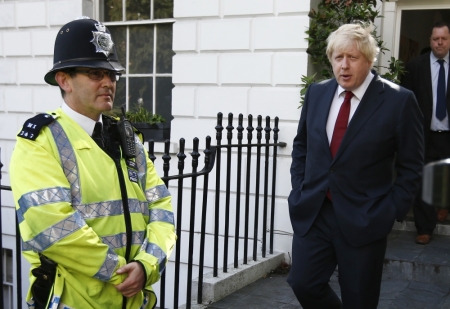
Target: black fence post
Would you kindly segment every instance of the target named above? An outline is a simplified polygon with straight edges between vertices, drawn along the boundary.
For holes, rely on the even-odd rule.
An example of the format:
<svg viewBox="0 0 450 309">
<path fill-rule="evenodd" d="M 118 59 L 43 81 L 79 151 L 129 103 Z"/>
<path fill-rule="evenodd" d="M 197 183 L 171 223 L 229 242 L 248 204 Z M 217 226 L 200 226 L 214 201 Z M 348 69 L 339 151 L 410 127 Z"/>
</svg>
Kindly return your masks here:
<svg viewBox="0 0 450 309">
<path fill-rule="evenodd" d="M 235 235 L 234 258 L 234 268 L 238 268 L 239 244 L 240 215 L 241 187 L 241 181 L 242 159 L 242 145 L 243 133 L 242 133 L 244 129 L 242 125 L 243 123 L 243 115 L 239 113 L 237 130 L 238 132 L 237 136 L 238 142 L 237 167 L 236 180 L 236 208 L 235 231 Z"/>
<path fill-rule="evenodd" d="M 169 154 L 170 148 L 170 142 L 169 140 L 165 140 L 164 145 L 165 143 L 164 152 L 162 158 L 164 162 L 163 165 L 164 177 L 168 177 L 168 175 L 170 167 L 170 163 L 171 158 Z M 165 308 L 165 298 L 166 274 L 164 270 L 161 274 L 160 283 L 160 308 L 163 309 Z M 165 184 L 168 189 L 168 181 L 165 181 Z"/>
<path fill-rule="evenodd" d="M 272 183 L 271 206 L 270 234 L 270 254 L 273 254 L 274 234 L 274 221 L 275 201 L 276 196 L 275 194 L 276 186 L 276 182 L 277 160 L 277 147 L 274 147 L 273 152 L 273 160 Z M 275 116 L 274 127 L 273 132 L 274 132 L 273 136 L 274 144 L 276 145 L 278 141 L 278 134 L 279 130 L 278 126 L 279 118 Z"/>
<path fill-rule="evenodd" d="M 250 197 L 250 188 L 251 154 L 251 143 L 253 135 L 252 133 L 254 129 L 252 125 L 253 116 L 251 114 L 248 116 L 247 137 L 247 154 L 246 177 L 246 182 L 245 205 L 245 220 L 244 226 L 245 224 L 244 231 L 244 264 L 248 263 L 247 259 L 248 255 L 248 249 L 249 227 L 249 219 Z"/>
<path fill-rule="evenodd" d="M 149 159 L 153 162 L 155 162 L 156 158 L 155 154 L 154 153 L 154 142 L 153 140 L 149 140 L 148 143 L 148 147 L 149 147 L 148 151 Z"/>
<path fill-rule="evenodd" d="M 191 182 L 191 192 L 190 215 L 189 236 L 188 259 L 187 287 L 186 309 L 191 309 L 191 297 L 192 283 L 193 257 L 194 245 L 195 223 L 195 212 L 197 184 L 197 175 L 198 159 L 200 155 L 198 151 L 199 145 L 199 139 L 194 137 L 193 144 L 193 150 L 191 154 L 192 160 L 192 174 L 193 174 Z"/>
<path fill-rule="evenodd" d="M 179 282 L 180 272 L 181 240 L 182 218 L 182 210 L 183 202 L 182 204 L 183 190 L 183 182 L 184 178 L 180 177 L 178 180 L 177 201 L 177 212 L 176 233 L 177 237 L 175 253 L 175 260 L 174 291 L 174 308 L 178 308 L 179 294 Z M 186 156 L 184 152 L 185 150 L 185 139 L 181 137 L 180 142 L 180 149 L 177 155 L 178 159 L 178 175 L 183 175 L 184 169 L 184 163 Z"/>
<path fill-rule="evenodd" d="M 233 133 L 232 132 L 234 128 L 232 125 L 233 119 L 233 114 L 229 112 L 228 117 L 228 124 L 226 128 L 227 132 L 227 155 L 226 174 L 226 178 L 225 211 L 224 236 L 224 246 L 223 267 L 223 271 L 227 273 L 228 257 L 228 241 L 229 233 L 230 211 L 230 196 L 231 186 L 230 188 L 231 180 L 231 172 L 232 142 Z"/>
<path fill-rule="evenodd" d="M 266 144 L 265 148 L 264 181 L 264 188 L 263 211 L 263 216 L 262 239 L 263 237 L 262 246 L 262 257 L 264 258 L 266 257 L 267 231 L 267 224 L 268 190 L 269 166 L 270 139 L 270 130 L 271 132 L 270 123 L 270 118 L 268 115 L 266 118 L 266 127 L 264 128 L 265 134 Z"/>
<path fill-rule="evenodd" d="M 208 191 L 208 187 L 209 173 L 204 175 L 203 195 L 202 210 L 201 226 L 200 241 L 199 266 L 198 285 L 197 299 L 197 303 L 200 304 L 202 303 L 203 293 L 202 294 L 203 288 L 203 276 L 204 258 L 205 244 L 206 222 L 207 207 Z M 204 151 L 205 157 L 205 167 L 209 167 L 211 158 L 211 137 L 207 135 L 206 140 L 206 146 Z"/>
<path fill-rule="evenodd" d="M 258 233 L 259 211 L 259 197 L 260 175 L 260 165 L 261 161 L 260 157 L 261 153 L 261 148 L 262 147 L 257 147 L 256 168 L 255 196 L 255 207 L 254 228 L 253 251 L 253 260 L 256 261 L 257 259 L 257 253 Z M 261 125 L 262 125 L 262 119 L 261 115 L 258 115 L 257 120 L 258 125 L 256 129 L 257 133 L 257 142 L 258 146 L 261 146 L 262 133 L 261 133 L 263 129 Z"/>
<path fill-rule="evenodd" d="M 223 128 L 222 123 L 222 118 L 223 114 L 219 112 L 217 116 L 216 134 L 217 152 L 216 156 L 217 160 L 216 169 L 216 177 L 215 200 L 215 217 L 214 240 L 214 257 L 213 274 L 214 278 L 218 276 L 218 263 L 219 231 L 220 193 L 220 181 L 221 159 L 221 148 L 222 132 Z"/>
</svg>

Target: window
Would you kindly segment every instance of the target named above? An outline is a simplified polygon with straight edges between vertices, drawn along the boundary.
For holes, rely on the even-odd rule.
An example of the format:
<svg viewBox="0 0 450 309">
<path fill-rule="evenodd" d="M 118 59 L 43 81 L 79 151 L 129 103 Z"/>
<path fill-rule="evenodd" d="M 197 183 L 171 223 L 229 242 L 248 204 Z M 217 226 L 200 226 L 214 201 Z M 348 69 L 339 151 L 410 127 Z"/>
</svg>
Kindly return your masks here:
<svg viewBox="0 0 450 309">
<path fill-rule="evenodd" d="M 4 304 L 3 308 L 8 309 L 13 309 L 13 267 L 12 250 L 2 248 L 2 257 L 4 262 L 2 266 L 3 276 L 2 280 L 3 284 L 3 298 Z"/>
<path fill-rule="evenodd" d="M 119 107 L 125 104 L 128 110 L 141 103 L 148 111 L 162 115 L 168 123 L 172 118 L 171 110 L 172 74 L 172 58 L 173 54 L 172 44 L 173 0 L 144 0 L 140 1 L 128 0 L 100 0 L 100 21 L 104 22 L 111 32 L 121 64 L 125 67 L 126 71 L 117 83 L 116 97 L 113 107 Z"/>
</svg>

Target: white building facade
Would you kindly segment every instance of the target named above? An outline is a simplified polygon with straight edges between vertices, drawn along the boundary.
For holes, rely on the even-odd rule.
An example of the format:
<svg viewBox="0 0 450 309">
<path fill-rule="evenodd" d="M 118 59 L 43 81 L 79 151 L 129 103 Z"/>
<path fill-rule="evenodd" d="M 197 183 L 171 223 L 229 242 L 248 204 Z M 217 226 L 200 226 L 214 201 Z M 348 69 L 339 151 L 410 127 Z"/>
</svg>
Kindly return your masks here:
<svg viewBox="0 0 450 309">
<path fill-rule="evenodd" d="M 244 115 L 279 117 L 279 140 L 288 143 L 287 147 L 279 149 L 275 222 L 275 251 L 284 252 L 288 263 L 292 236 L 292 230 L 289 219 L 287 199 L 290 189 L 289 175 L 291 144 L 296 132 L 300 112 L 299 108 L 301 76 L 311 73 L 305 36 L 309 23 L 308 12 L 317 6 L 318 0 L 173 0 L 173 16 L 158 19 L 153 15 L 160 0 L 149 0 L 152 14 L 146 19 L 137 18 L 127 22 L 115 19 L 104 23 L 109 27 L 118 29 L 116 33 L 123 33 L 125 45 L 121 47 L 126 55 L 124 60 L 119 52 L 120 61 L 128 63 L 123 94 L 129 107 L 135 85 L 144 82 L 151 83 L 153 91 L 146 94 L 152 110 L 157 112 L 161 105 L 158 101 L 159 80 L 165 85 L 165 106 L 172 105 L 165 113 L 171 113 L 171 153 L 177 154 L 179 138 L 185 138 L 188 152 L 194 137 L 199 137 L 202 150 L 205 135 L 215 136 L 216 114 L 222 112 L 225 118 L 231 111 L 236 119 L 240 113 Z M 105 16 L 107 0 L 0 0 L 0 142 L 2 169 L 2 185 L 9 185 L 9 164 L 17 132 L 26 120 L 36 114 L 58 108 L 61 103 L 60 89 L 45 84 L 43 77 L 52 66 L 54 39 L 61 26 L 79 16 L 85 15 L 100 20 Z M 379 63 L 386 67 L 391 56 L 399 57 L 405 48 L 405 38 L 422 48 L 427 40 L 419 40 L 419 31 L 411 31 L 411 27 L 419 27 L 421 23 L 405 22 L 408 18 L 414 20 L 414 14 L 421 14 L 428 30 L 431 22 L 447 18 L 450 5 L 448 0 L 392 0 L 385 3 L 379 3 L 379 9 L 384 19 L 377 21 L 378 31 L 390 52 L 379 56 Z M 157 51 L 168 46 L 158 45 L 164 25 L 172 26 L 172 63 L 159 71 L 154 57 L 153 69 L 143 72 L 133 66 L 133 26 L 152 31 L 152 48 Z M 15 274 L 15 245 L 14 204 L 11 193 L 1 193 L 3 255 L 11 262 L 11 274 Z M 3 284 L 13 288 L 17 278 L 11 275 L 3 277 Z M 23 260 L 22 282 L 28 282 L 27 262 Z M 15 309 L 14 292 L 9 304 Z M 128 0 L 122 0 L 122 4 L 125 8 Z M 27 288 L 25 283 L 23 294 L 25 297 Z M 428 35 L 425 30 L 421 37 Z"/>
</svg>

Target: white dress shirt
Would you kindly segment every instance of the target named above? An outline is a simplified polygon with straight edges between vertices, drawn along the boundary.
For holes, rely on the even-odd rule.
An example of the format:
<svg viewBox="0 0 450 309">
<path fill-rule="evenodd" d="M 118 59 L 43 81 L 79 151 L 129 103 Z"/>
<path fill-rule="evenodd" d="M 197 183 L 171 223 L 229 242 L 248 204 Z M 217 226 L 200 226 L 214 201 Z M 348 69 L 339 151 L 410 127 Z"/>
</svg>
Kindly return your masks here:
<svg viewBox="0 0 450 309">
<path fill-rule="evenodd" d="M 329 143 L 330 145 L 336 121 L 340 108 L 344 100 L 345 94 L 345 89 L 338 85 L 330 108 L 327 122 L 326 129 L 327 134 Z M 373 78 L 374 74 L 369 71 L 369 73 L 362 84 L 356 89 L 352 91 L 354 95 L 351 100 L 351 104 L 349 118 L 349 123 L 359 104 L 362 98 Z"/>
<path fill-rule="evenodd" d="M 433 131 L 438 131 L 442 130 L 446 131 L 449 130 L 449 125 L 448 114 L 441 122 L 436 116 L 437 87 L 440 65 L 436 60 L 440 60 L 431 52 L 430 54 L 430 58 L 431 76 L 432 84 L 433 106 L 433 110 L 430 129 Z M 445 86 L 447 87 L 448 78 L 449 62 L 449 52 L 443 59 L 445 61 L 443 65 L 445 70 Z M 446 92 L 447 94 L 447 89 Z"/>
<path fill-rule="evenodd" d="M 77 112 L 72 109 L 64 102 L 63 102 L 61 107 L 64 112 L 83 128 L 87 133 L 90 137 L 92 135 L 96 122 L 89 118 Z M 100 117 L 98 121 L 98 122 L 102 122 L 102 117 Z"/>
</svg>

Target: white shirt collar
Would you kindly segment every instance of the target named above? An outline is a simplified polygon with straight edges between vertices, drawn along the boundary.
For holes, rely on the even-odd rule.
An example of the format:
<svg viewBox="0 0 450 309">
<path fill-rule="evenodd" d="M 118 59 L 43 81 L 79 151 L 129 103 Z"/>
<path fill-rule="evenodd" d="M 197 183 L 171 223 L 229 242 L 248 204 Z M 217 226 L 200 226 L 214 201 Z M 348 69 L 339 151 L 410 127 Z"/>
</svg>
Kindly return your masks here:
<svg viewBox="0 0 450 309">
<path fill-rule="evenodd" d="M 436 62 L 440 59 L 435 56 L 433 52 L 430 52 L 430 60 L 432 64 Z M 448 53 L 442 58 L 448 65 L 449 61 L 449 53 Z"/>
<path fill-rule="evenodd" d="M 359 87 L 352 91 L 354 95 L 354 97 L 361 101 L 362 98 L 372 80 L 374 76 L 374 75 L 370 70 L 364 81 Z M 338 91 L 339 95 L 346 91 L 346 90 L 339 85 L 338 87 Z"/>
<path fill-rule="evenodd" d="M 89 118 L 75 111 L 71 108 L 64 102 L 63 102 L 61 107 L 63 111 L 77 123 L 85 130 L 87 134 L 91 136 L 93 132 L 96 122 Z M 102 122 L 102 117 L 98 120 L 98 122 Z"/>
</svg>

